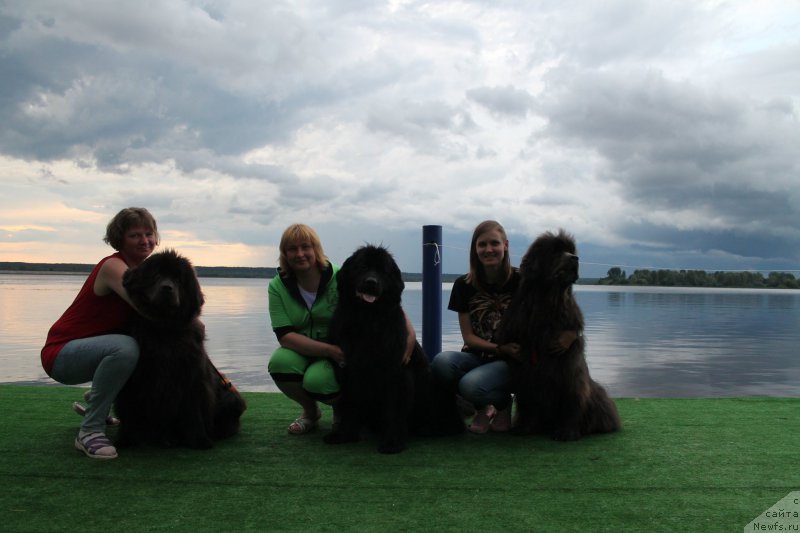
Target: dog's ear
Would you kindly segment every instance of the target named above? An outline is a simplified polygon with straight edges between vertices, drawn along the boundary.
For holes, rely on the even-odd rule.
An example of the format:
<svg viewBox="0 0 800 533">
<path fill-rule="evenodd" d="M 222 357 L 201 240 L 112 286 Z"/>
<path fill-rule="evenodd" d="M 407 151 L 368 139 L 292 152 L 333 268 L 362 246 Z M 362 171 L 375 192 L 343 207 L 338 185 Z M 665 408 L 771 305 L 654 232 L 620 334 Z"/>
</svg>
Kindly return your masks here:
<svg viewBox="0 0 800 533">
<path fill-rule="evenodd" d="M 337 294 L 351 294 L 354 292 L 354 288 L 349 285 L 350 279 L 350 271 L 353 267 L 353 254 L 344 261 L 336 274 L 337 290 Z M 342 301 L 347 301 L 347 299 L 343 297 Z"/>
<path fill-rule="evenodd" d="M 404 282 L 402 278 L 402 273 L 399 267 L 391 254 L 385 249 L 388 272 L 389 271 L 391 273 L 392 279 L 396 280 L 399 291 L 401 293 L 405 290 L 405 286 Z"/>
<path fill-rule="evenodd" d="M 169 264 L 164 266 L 172 272 L 171 275 L 179 285 L 180 299 L 179 314 L 185 320 L 191 319 L 199 315 L 204 302 L 204 298 L 195 269 L 189 260 L 173 251 L 170 251 Z"/>
<path fill-rule="evenodd" d="M 529 270 L 531 279 L 537 280 L 542 277 L 543 269 L 543 265 L 542 254 L 533 254 L 529 261 L 530 261 Z"/>
<path fill-rule="evenodd" d="M 194 288 L 196 298 L 195 298 L 198 311 L 204 304 L 204 296 L 195 271 L 192 267 L 191 273 L 192 271 L 192 277 Z"/>
<path fill-rule="evenodd" d="M 133 276 L 134 278 L 133 269 L 129 269 L 125 271 L 123 275 L 122 282 L 123 287 L 127 290 L 131 285 L 133 282 Z"/>
<path fill-rule="evenodd" d="M 541 260 L 538 258 L 542 255 L 537 244 L 539 241 L 532 243 L 525 255 L 524 255 L 519 267 L 520 273 L 523 277 L 531 281 L 537 279 L 541 270 Z"/>
<path fill-rule="evenodd" d="M 141 283 L 143 270 L 146 268 L 146 262 L 128 269 L 123 273 L 122 283 L 123 287 L 129 292 L 134 289 L 137 285 Z"/>
<path fill-rule="evenodd" d="M 191 309 L 191 316 L 198 315 L 204 303 L 204 297 L 194 268 L 188 260 L 184 258 L 180 258 L 184 263 L 181 270 L 182 274 L 182 286 L 183 297 L 187 298 L 187 307 Z"/>
</svg>

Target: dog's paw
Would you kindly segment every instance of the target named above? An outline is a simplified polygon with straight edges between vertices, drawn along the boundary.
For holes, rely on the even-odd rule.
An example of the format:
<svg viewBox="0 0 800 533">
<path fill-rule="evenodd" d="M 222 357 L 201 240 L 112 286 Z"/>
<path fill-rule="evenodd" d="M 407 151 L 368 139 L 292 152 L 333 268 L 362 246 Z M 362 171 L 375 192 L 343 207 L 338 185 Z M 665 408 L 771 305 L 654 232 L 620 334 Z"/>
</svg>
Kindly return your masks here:
<svg viewBox="0 0 800 533">
<path fill-rule="evenodd" d="M 537 433 L 536 428 L 532 422 L 519 420 L 509 431 L 510 434 L 520 436 L 528 436 Z"/>
<path fill-rule="evenodd" d="M 388 442 L 382 442 L 378 447 L 378 451 L 383 454 L 396 454 L 401 452 L 406 449 L 406 445 L 398 441 L 392 441 Z"/>
<path fill-rule="evenodd" d="M 509 434 L 517 436 L 527 436 L 533 433 L 529 428 L 525 426 L 520 426 L 518 425 L 513 427 L 509 430 Z"/>
<path fill-rule="evenodd" d="M 578 428 L 570 427 L 563 427 L 556 430 L 552 433 L 552 439 L 558 441 L 572 441 L 576 440 L 580 438 L 580 432 Z"/>
<path fill-rule="evenodd" d="M 130 448 L 136 446 L 136 440 L 127 434 L 123 434 L 120 432 L 114 442 L 115 447 L 119 449 Z"/>
<path fill-rule="evenodd" d="M 328 434 L 323 437 L 323 441 L 327 444 L 339 444 L 351 442 L 355 442 L 359 440 L 357 436 L 355 437 L 347 435 L 341 431 L 337 431 Z"/>
<path fill-rule="evenodd" d="M 186 441 L 186 445 L 191 448 L 196 449 L 208 449 L 213 447 L 213 442 L 209 436 L 205 435 L 199 436 L 191 437 Z"/>
</svg>

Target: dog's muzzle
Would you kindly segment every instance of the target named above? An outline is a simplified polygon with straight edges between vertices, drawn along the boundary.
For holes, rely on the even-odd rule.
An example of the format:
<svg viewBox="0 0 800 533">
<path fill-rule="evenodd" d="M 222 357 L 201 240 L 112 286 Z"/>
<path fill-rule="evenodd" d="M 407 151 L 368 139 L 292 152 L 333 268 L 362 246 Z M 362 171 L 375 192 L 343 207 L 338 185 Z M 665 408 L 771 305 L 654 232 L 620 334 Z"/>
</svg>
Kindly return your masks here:
<svg viewBox="0 0 800 533">
<path fill-rule="evenodd" d="M 578 280 L 579 264 L 579 258 L 577 255 L 570 253 L 564 253 L 563 257 L 560 260 L 557 268 L 554 273 L 553 278 L 558 281 L 565 284 L 570 284 L 574 283 Z"/>
<path fill-rule="evenodd" d="M 177 290 L 177 286 L 173 280 L 167 279 L 161 281 L 155 285 L 152 295 L 152 300 L 170 307 L 178 307 L 180 304 L 180 300 L 179 291 Z"/>
<path fill-rule="evenodd" d="M 381 295 L 381 286 L 377 277 L 373 276 L 368 276 L 362 280 L 356 291 L 356 297 L 367 303 L 375 303 Z"/>
</svg>

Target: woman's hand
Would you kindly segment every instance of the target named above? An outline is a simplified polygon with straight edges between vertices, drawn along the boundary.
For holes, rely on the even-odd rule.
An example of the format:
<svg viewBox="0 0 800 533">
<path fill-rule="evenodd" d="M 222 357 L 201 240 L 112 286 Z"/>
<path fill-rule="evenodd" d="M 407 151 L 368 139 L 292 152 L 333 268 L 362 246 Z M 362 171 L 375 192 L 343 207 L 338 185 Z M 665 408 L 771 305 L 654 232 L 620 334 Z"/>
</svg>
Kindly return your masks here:
<svg viewBox="0 0 800 533">
<path fill-rule="evenodd" d="M 336 364 L 340 367 L 343 368 L 346 364 L 344 352 L 338 345 L 328 344 L 325 350 L 326 357 L 332 360 Z"/>
<path fill-rule="evenodd" d="M 402 363 L 404 365 L 408 364 L 412 356 L 416 346 L 416 334 L 412 323 L 407 313 L 404 312 L 406 323 L 407 332 L 408 332 L 406 343 L 406 348 L 403 356 Z"/>
<path fill-rule="evenodd" d="M 279 338 L 279 344 L 283 347 L 294 351 L 305 356 L 330 359 L 333 363 L 344 367 L 345 359 L 344 353 L 339 346 L 322 341 L 312 339 L 298 332 L 289 332 Z"/>
<path fill-rule="evenodd" d="M 551 349 L 556 352 L 561 353 L 567 351 L 574 343 L 581 334 L 581 332 L 577 330 L 565 330 L 560 333 L 557 340 L 551 344 Z"/>
<path fill-rule="evenodd" d="M 508 360 L 509 359 L 517 361 L 521 361 L 520 350 L 521 346 L 517 343 L 508 343 L 504 344 L 498 345 L 495 350 L 498 357 L 504 359 Z"/>
</svg>

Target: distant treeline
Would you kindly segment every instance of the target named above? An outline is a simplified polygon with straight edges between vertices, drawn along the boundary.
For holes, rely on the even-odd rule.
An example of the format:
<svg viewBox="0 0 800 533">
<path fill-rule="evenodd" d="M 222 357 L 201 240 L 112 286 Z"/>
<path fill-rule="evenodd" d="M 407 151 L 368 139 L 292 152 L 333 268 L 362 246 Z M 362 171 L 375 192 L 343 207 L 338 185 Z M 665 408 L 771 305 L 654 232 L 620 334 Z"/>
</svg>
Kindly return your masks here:
<svg viewBox="0 0 800 533">
<path fill-rule="evenodd" d="M 711 287 L 800 289 L 800 282 L 792 273 L 772 272 L 766 277 L 761 273 L 745 271 L 737 272 L 724 272 L 718 271 L 710 273 L 702 270 L 636 270 L 629 276 L 617 266 L 608 270 L 607 276 L 597 282 L 602 285 L 672 286 L 687 287 Z"/>
<path fill-rule="evenodd" d="M 629 277 L 619 266 L 609 269 L 605 278 L 586 278 L 579 280 L 579 284 L 586 285 L 598 284 L 603 285 L 669 286 L 702 287 L 759 288 L 773 288 L 800 289 L 800 280 L 790 273 L 772 272 L 766 277 L 759 272 L 708 272 L 700 270 L 635 270 Z M 52 263 L 0 262 L 0 272 L 14 273 L 69 274 L 89 274 L 94 264 Z M 277 269 L 273 267 L 214 267 L 196 266 L 196 270 L 199 277 L 214 278 L 253 278 L 268 279 L 277 275 Z M 402 273 L 405 282 L 422 282 L 422 273 Z M 442 274 L 443 282 L 452 282 L 459 276 L 456 274 Z"/>
<path fill-rule="evenodd" d="M 0 271 L 9 272 L 48 273 L 89 273 L 95 265 L 91 264 L 51 263 L 0 262 Z M 197 276 L 204 277 L 258 278 L 265 278 L 274 277 L 277 268 L 272 267 L 208 267 L 196 266 Z"/>
<path fill-rule="evenodd" d="M 90 273 L 94 265 L 90 264 L 57 263 L 0 262 L 0 272 L 17 272 L 51 274 Z M 277 272 L 276 267 L 214 267 L 196 266 L 195 268 L 199 277 L 218 278 L 256 278 L 265 279 L 274 277 Z M 403 279 L 407 282 L 422 281 L 422 274 L 416 273 L 403 273 Z M 457 275 L 443 274 L 443 280 L 447 282 L 453 282 Z"/>
</svg>

